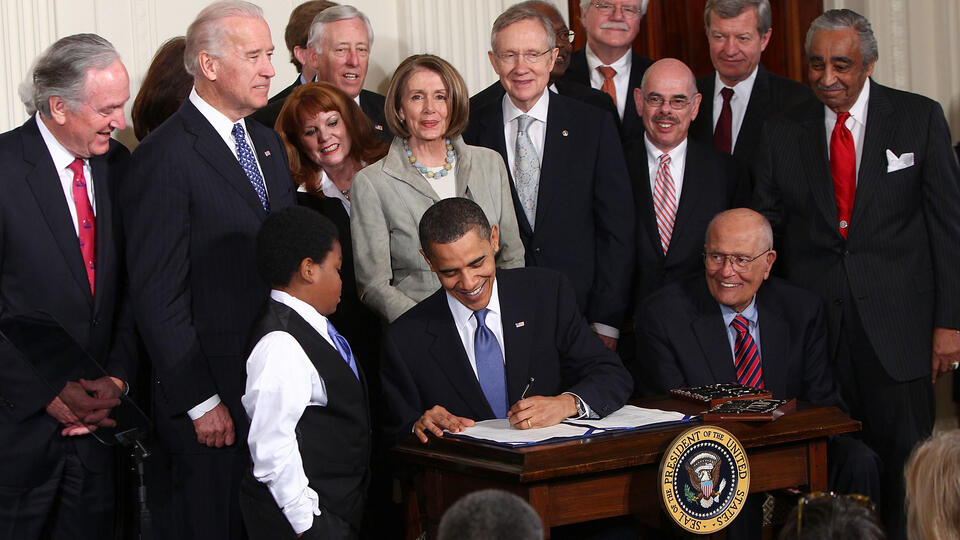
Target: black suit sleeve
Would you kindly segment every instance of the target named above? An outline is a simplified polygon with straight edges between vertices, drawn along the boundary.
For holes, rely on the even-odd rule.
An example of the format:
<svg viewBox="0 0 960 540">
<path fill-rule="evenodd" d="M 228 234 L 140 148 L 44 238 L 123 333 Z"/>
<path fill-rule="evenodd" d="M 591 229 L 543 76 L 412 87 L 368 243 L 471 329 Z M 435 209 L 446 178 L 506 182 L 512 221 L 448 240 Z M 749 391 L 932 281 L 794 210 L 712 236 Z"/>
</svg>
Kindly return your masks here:
<svg viewBox="0 0 960 540">
<path fill-rule="evenodd" d="M 659 313 L 646 302 L 641 307 L 638 321 L 636 321 L 638 350 L 637 351 L 638 364 L 635 375 L 646 381 L 645 387 L 652 389 L 654 393 L 661 394 L 668 393 L 671 389 L 689 386 L 685 376 L 679 367 L 679 363 L 669 339 L 669 334 Z M 690 339 L 695 339 L 691 332 Z"/>
<path fill-rule="evenodd" d="M 380 375 L 384 408 L 382 412 L 383 423 L 382 427 L 384 438 L 388 447 L 394 445 L 410 434 L 415 423 L 425 411 L 416 382 L 403 359 L 392 332 L 388 329 L 384 334 L 381 345 Z"/>
<path fill-rule="evenodd" d="M 602 115 L 601 129 L 597 135 L 600 140 L 594 175 L 594 204 L 596 249 L 595 258 L 595 275 L 587 305 L 586 314 L 590 323 L 601 323 L 618 329 L 621 325 L 631 297 L 629 293 L 635 257 L 634 246 L 635 225 L 632 188 L 621 145 L 612 119 L 607 115 Z"/>
<path fill-rule="evenodd" d="M 804 355 L 803 385 L 804 391 L 801 400 L 823 406 L 834 405 L 846 410 L 845 405 L 839 395 L 829 363 L 827 349 L 827 336 L 826 321 L 822 306 L 817 301 L 815 316 L 808 318 L 809 322 L 803 333 Z"/>
</svg>

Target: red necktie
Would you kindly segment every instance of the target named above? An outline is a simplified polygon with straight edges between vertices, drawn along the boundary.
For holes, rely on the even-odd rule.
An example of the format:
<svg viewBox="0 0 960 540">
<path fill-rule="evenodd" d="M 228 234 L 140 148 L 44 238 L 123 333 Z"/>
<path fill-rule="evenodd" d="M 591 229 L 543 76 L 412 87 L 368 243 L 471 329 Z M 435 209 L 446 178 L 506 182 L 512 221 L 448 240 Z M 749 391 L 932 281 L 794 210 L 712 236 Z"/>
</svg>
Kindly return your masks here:
<svg viewBox="0 0 960 540">
<path fill-rule="evenodd" d="M 718 119 L 713 138 L 713 143 L 716 149 L 728 154 L 732 154 L 732 110 L 730 105 L 730 101 L 734 93 L 731 88 L 725 87 L 720 91 L 723 101 L 721 111 Z"/>
<path fill-rule="evenodd" d="M 738 382 L 743 385 L 758 388 L 764 388 L 759 350 L 748 329 L 748 321 L 741 315 L 737 315 L 731 323 L 737 334 L 735 342 L 735 364 Z"/>
<path fill-rule="evenodd" d="M 94 294 L 95 282 L 96 253 L 95 248 L 95 216 L 88 195 L 87 186 L 83 171 L 83 161 L 77 157 L 69 166 L 74 175 L 73 180 L 73 196 L 76 210 L 78 225 L 78 235 L 81 252 L 90 285 L 91 294 Z"/>
<path fill-rule="evenodd" d="M 655 179 L 653 198 L 655 213 L 664 255 L 668 251 L 677 210 L 676 194 L 669 164 L 672 158 L 667 154 L 662 154 L 659 159 L 660 163 Z"/>
<path fill-rule="evenodd" d="M 601 91 L 610 96 L 615 106 L 617 105 L 617 97 L 616 88 L 613 79 L 617 72 L 612 68 L 608 66 L 599 66 L 596 68 L 604 78 L 604 80 L 602 84 Z"/>
<path fill-rule="evenodd" d="M 845 120 L 851 116 L 848 112 L 837 113 L 837 118 L 830 142 L 830 165 L 838 214 L 838 225 L 840 233 L 846 240 L 854 202 L 856 187 L 856 160 L 855 149 L 852 135 L 845 125 Z"/>
</svg>

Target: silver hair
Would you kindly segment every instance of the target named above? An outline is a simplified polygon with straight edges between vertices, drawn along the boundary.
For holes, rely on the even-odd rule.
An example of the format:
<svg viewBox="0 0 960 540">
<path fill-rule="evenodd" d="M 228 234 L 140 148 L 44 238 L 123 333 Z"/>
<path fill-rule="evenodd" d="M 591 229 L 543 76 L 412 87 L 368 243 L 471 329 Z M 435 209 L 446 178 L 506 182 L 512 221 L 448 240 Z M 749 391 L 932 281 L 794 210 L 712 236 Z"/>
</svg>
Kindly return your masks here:
<svg viewBox="0 0 960 540">
<path fill-rule="evenodd" d="M 757 14 L 757 27 L 758 33 L 761 37 L 771 28 L 772 22 L 771 8 L 768 0 L 708 0 L 704 9 L 704 16 L 705 28 L 709 31 L 711 12 L 715 13 L 719 18 L 726 19 L 737 17 L 747 9 L 751 7 L 756 8 Z"/>
<path fill-rule="evenodd" d="M 327 24 L 343 20 L 358 18 L 363 22 L 367 30 L 368 38 L 368 46 L 372 48 L 374 40 L 374 34 L 372 26 L 367 16 L 355 7 L 350 5 L 341 5 L 337 6 L 333 6 L 322 11 L 315 17 L 311 25 L 307 41 L 307 46 L 311 48 L 316 52 L 320 52 L 320 47 L 324 40 L 325 36 L 325 28 Z"/>
<path fill-rule="evenodd" d="M 54 96 L 60 96 L 72 111 L 77 109 L 85 99 L 86 87 L 86 76 L 88 71 L 105 69 L 120 59 L 119 55 L 113 45 L 105 39 L 95 34 L 83 33 L 64 37 L 55 42 L 36 59 L 27 77 L 19 87 L 19 95 L 29 114 L 33 115 L 38 111 L 46 117 L 50 117 L 49 99 Z"/>
<path fill-rule="evenodd" d="M 518 5 L 514 5 L 509 8 L 499 15 L 494 22 L 491 34 L 491 50 L 496 51 L 496 41 L 499 34 L 504 28 L 518 22 L 525 20 L 534 20 L 540 23 L 543 27 L 545 32 L 547 45 L 551 49 L 556 47 L 556 35 L 552 23 L 547 16 L 532 8 Z"/>
<path fill-rule="evenodd" d="M 439 525 L 437 539 L 442 540 L 484 540 L 493 538 L 515 540 L 542 540 L 543 534 L 542 521 L 536 512 L 525 500 L 514 494 L 494 489 L 486 489 L 471 493 L 461 498 L 444 513 Z"/>
<path fill-rule="evenodd" d="M 184 54 L 184 66 L 187 72 L 195 78 L 200 75 L 200 69 L 198 56 L 201 51 L 205 51 L 215 57 L 222 57 L 225 43 L 225 36 L 228 28 L 219 22 L 223 19 L 231 17 L 239 17 L 263 19 L 263 13 L 260 7 L 249 2 L 237 0 L 214 2 L 202 10 L 188 28 L 186 34 L 186 42 Z"/>
<path fill-rule="evenodd" d="M 825 12 L 812 22 L 806 36 L 805 51 L 808 58 L 811 53 L 812 40 L 815 33 L 822 30 L 836 30 L 853 29 L 858 35 L 862 60 L 865 66 L 876 62 L 879 56 L 878 51 L 878 44 L 869 21 L 861 15 L 849 9 L 833 9 Z"/>
<path fill-rule="evenodd" d="M 581 12 L 585 12 L 590 4 L 591 4 L 599 0 L 580 0 L 580 6 Z M 648 6 L 649 0 L 641 0 L 640 5 L 640 15 L 645 16 Z"/>
</svg>

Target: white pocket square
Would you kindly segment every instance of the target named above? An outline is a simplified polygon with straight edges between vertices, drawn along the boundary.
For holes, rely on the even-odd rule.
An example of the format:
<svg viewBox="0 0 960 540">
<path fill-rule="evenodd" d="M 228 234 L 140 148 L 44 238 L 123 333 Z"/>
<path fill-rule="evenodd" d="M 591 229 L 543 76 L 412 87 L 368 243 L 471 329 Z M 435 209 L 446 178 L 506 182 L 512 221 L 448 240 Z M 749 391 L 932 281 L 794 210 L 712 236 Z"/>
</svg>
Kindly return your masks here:
<svg viewBox="0 0 960 540">
<path fill-rule="evenodd" d="M 905 153 L 898 157 L 890 150 L 888 148 L 886 151 L 887 163 L 887 173 L 893 172 L 910 167 L 914 165 L 914 154 L 911 152 Z"/>
</svg>

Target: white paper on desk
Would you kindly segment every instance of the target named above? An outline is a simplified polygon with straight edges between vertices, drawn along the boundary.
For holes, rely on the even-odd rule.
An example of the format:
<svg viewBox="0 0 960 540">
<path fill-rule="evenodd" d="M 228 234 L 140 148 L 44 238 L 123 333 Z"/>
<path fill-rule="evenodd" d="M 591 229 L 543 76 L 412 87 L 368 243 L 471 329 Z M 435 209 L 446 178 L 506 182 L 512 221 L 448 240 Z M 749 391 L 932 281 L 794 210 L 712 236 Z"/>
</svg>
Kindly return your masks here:
<svg viewBox="0 0 960 540">
<path fill-rule="evenodd" d="M 521 445 L 541 442 L 549 439 L 561 437 L 574 438 L 583 436 L 588 432 L 588 427 L 565 424 L 559 424 L 549 427 L 522 430 L 515 428 L 510 424 L 508 419 L 492 419 L 477 422 L 471 427 L 466 428 L 461 432 L 453 435 L 511 445 Z"/>
<path fill-rule="evenodd" d="M 668 423 L 678 423 L 689 419 L 690 417 L 678 412 L 642 408 L 630 405 L 626 405 L 602 419 L 579 419 L 565 421 L 569 424 L 607 430 L 614 429 L 632 429 Z"/>
</svg>

